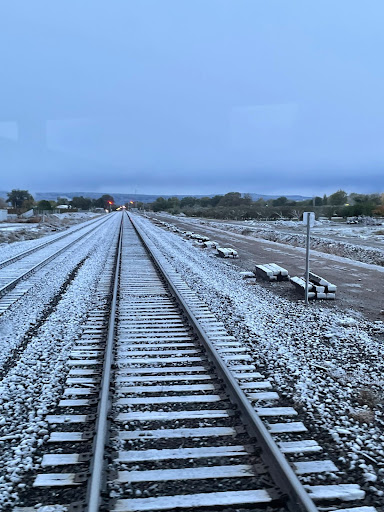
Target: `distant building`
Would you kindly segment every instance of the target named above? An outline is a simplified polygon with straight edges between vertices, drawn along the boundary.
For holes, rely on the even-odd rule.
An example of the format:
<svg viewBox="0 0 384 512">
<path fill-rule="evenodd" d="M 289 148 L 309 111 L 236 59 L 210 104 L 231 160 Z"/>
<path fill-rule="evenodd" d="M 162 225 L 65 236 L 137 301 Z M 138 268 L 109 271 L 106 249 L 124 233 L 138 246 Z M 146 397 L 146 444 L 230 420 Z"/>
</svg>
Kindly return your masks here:
<svg viewBox="0 0 384 512">
<path fill-rule="evenodd" d="M 8 211 L 3 209 L 1 210 L 0 211 L 0 221 L 8 220 L 7 219 L 8 215 Z"/>
</svg>

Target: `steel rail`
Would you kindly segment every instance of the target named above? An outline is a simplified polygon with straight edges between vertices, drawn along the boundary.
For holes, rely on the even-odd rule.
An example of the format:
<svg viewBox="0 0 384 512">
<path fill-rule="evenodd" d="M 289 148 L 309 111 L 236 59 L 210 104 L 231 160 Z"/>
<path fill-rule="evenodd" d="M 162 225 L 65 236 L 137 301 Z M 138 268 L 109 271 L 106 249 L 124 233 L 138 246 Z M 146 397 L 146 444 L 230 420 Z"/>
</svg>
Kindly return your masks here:
<svg viewBox="0 0 384 512">
<path fill-rule="evenodd" d="M 121 261 L 123 226 L 125 216 L 123 215 L 121 221 L 119 237 L 117 248 L 115 271 L 110 309 L 110 315 L 108 325 L 108 332 L 105 351 L 102 381 L 97 416 L 96 431 L 94 445 L 86 503 L 87 503 L 87 512 L 99 512 L 101 497 L 101 490 L 103 482 L 104 455 L 106 442 L 108 431 L 108 414 L 110 407 L 110 385 L 113 356 L 115 328 L 119 279 L 119 272 Z"/>
<path fill-rule="evenodd" d="M 20 253 L 8 259 L 4 260 L 0 262 L 0 269 L 1 269 L 33 253 L 66 237 L 78 231 L 99 221 L 100 219 L 98 218 L 87 223 L 70 231 L 66 231 L 65 233 L 60 235 L 53 239 L 45 242 L 37 246 Z M 99 224 L 102 225 L 107 219 L 103 219 L 105 220 Z"/>
<path fill-rule="evenodd" d="M 38 263 L 28 270 L 11 281 L 0 289 L 0 297 L 1 297 L 14 288 L 21 281 L 27 278 L 38 270 L 46 265 L 51 261 L 60 255 L 60 254 L 68 249 L 91 233 L 108 220 L 108 218 L 101 223 L 101 224 L 96 226 L 57 251 Z"/>
<path fill-rule="evenodd" d="M 319 512 L 317 508 L 302 485 L 291 467 L 266 428 L 230 371 L 213 345 L 204 329 L 182 296 L 172 283 L 172 279 L 162 264 L 154 255 L 148 243 L 149 239 L 141 229 L 137 226 L 132 217 L 126 212 L 135 230 L 145 247 L 154 263 L 166 281 L 172 293 L 186 314 L 195 333 L 206 349 L 209 358 L 223 382 L 232 402 L 237 406 L 243 419 L 247 426 L 249 434 L 255 438 L 261 447 L 263 454 L 263 459 L 273 479 L 287 498 L 287 507 L 293 512 Z"/>
</svg>

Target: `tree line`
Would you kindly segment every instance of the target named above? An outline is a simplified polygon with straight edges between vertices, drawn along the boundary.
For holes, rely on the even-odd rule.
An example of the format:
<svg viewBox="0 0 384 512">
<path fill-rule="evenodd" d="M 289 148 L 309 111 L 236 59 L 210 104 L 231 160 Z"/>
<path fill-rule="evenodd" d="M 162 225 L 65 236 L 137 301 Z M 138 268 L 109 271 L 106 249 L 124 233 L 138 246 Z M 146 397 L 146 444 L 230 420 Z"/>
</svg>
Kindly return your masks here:
<svg viewBox="0 0 384 512">
<path fill-rule="evenodd" d="M 176 196 L 167 198 L 159 197 L 152 203 L 135 202 L 133 206 L 152 210 L 156 212 L 165 211 L 174 214 L 184 213 L 189 216 L 194 216 L 224 219 L 277 219 L 282 218 L 299 219 L 304 211 L 314 211 L 317 217 L 322 216 L 328 217 L 337 216 L 345 217 L 364 216 L 384 216 L 384 194 L 366 194 L 352 193 L 348 195 L 345 191 L 339 190 L 330 195 L 317 196 L 303 201 L 295 201 L 283 196 L 271 200 L 259 199 L 254 202 L 250 194 L 242 194 L 238 192 L 230 192 L 224 195 L 197 198 L 192 196 L 187 196 L 180 199 Z M 67 205 L 75 209 L 88 210 L 96 208 L 117 209 L 113 196 L 106 194 L 97 199 L 93 199 L 81 196 L 75 196 L 70 200 L 59 196 L 56 201 L 41 200 L 37 202 L 27 190 L 13 189 L 7 196 L 6 201 L 19 211 L 26 211 L 32 208 L 47 211 L 53 210 L 62 205 Z M 0 207 L 6 207 L 5 200 L 0 200 Z M 133 205 L 126 203 L 127 208 Z"/>
<path fill-rule="evenodd" d="M 7 193 L 7 199 L 2 201 L 1 207 L 6 207 L 6 203 L 10 203 L 15 210 L 26 211 L 35 208 L 42 211 L 48 211 L 53 210 L 62 205 L 75 209 L 88 210 L 95 208 L 100 208 L 109 209 L 110 207 L 115 208 L 114 203 L 114 199 L 111 195 L 105 194 L 96 199 L 92 199 L 81 196 L 76 196 L 69 200 L 63 197 L 58 197 L 56 201 L 51 201 L 45 200 L 35 201 L 33 197 L 28 190 L 14 189 Z"/>
<path fill-rule="evenodd" d="M 193 216 L 226 219 L 277 219 L 282 218 L 299 219 L 304 211 L 314 211 L 318 217 L 323 216 L 327 217 L 338 216 L 344 217 L 384 215 L 384 194 L 364 194 L 352 193 L 348 195 L 345 191 L 339 190 L 330 195 L 318 196 L 301 201 L 295 201 L 283 196 L 270 200 L 260 199 L 253 201 L 250 195 L 237 192 L 231 192 L 224 195 L 216 195 L 212 197 L 205 197 L 199 198 L 188 196 L 181 199 L 177 197 L 164 198 L 160 197 L 145 207 L 156 212 L 161 211 L 166 211 L 173 214 L 183 213 L 189 216 Z"/>
</svg>

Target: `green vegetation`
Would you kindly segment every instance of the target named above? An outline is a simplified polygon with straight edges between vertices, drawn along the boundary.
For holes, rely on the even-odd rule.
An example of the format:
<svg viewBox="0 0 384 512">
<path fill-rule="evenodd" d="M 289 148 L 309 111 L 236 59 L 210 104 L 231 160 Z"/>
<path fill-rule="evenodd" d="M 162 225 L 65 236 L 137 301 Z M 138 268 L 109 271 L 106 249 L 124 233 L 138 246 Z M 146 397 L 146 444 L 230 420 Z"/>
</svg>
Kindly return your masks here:
<svg viewBox="0 0 384 512">
<path fill-rule="evenodd" d="M 41 201 L 36 202 L 30 193 L 26 190 L 14 189 L 7 193 L 6 201 L 12 205 L 12 206 L 17 212 L 22 213 L 33 208 L 40 211 L 53 211 L 60 205 L 67 205 L 69 210 L 91 210 L 95 208 L 111 209 L 114 210 L 116 209 L 114 198 L 110 195 L 104 195 L 97 199 L 86 198 L 82 196 L 74 197 L 70 200 L 58 196 L 57 201 L 39 200 Z M 8 206 L 4 200 L 2 208 Z"/>
<path fill-rule="evenodd" d="M 243 220 L 250 219 L 266 220 L 287 219 L 300 219 L 304 211 L 314 211 L 317 218 L 323 216 L 329 218 L 336 216 L 344 217 L 373 216 L 384 216 L 384 194 L 366 194 L 352 193 L 348 195 L 345 191 L 339 190 L 329 196 L 325 195 L 302 201 L 293 201 L 284 196 L 268 201 L 261 199 L 253 201 L 250 195 L 237 192 L 230 192 L 224 195 L 197 198 L 192 196 L 187 196 L 180 199 L 174 196 L 169 198 L 159 197 L 152 203 L 131 202 L 124 204 L 128 208 L 132 207 L 150 209 L 156 212 L 161 211 L 166 211 L 172 214 L 184 213 L 186 215 L 210 218 Z M 7 199 L 17 211 L 21 213 L 32 208 L 42 211 L 54 211 L 58 205 L 68 205 L 68 209 L 81 210 L 92 210 L 96 208 L 110 209 L 115 210 L 118 206 L 111 195 L 105 194 L 95 200 L 82 196 L 74 197 L 70 200 L 60 197 L 55 201 L 40 200 L 36 203 L 28 190 L 15 189 L 8 193 Z"/>
<path fill-rule="evenodd" d="M 253 201 L 248 193 L 243 195 L 238 192 L 232 192 L 218 196 L 197 198 L 190 196 L 185 197 L 180 200 L 176 197 L 166 199 L 162 197 L 157 198 L 154 202 L 148 205 L 150 209 L 156 212 L 161 211 L 166 211 L 173 214 L 184 213 L 184 215 L 210 218 L 242 220 L 251 219 L 267 220 L 286 219 L 300 219 L 304 211 L 314 211 L 317 217 L 323 216 L 329 218 L 336 216 L 344 217 L 365 216 L 384 216 L 384 194 L 361 194 L 353 193 L 349 195 L 343 190 L 339 190 L 329 196 L 325 195 L 322 197 L 318 196 L 308 200 L 300 201 L 293 201 L 284 196 L 268 201 L 261 199 Z"/>
<path fill-rule="evenodd" d="M 50 202 L 46 200 L 42 200 L 37 203 L 37 208 L 40 210 L 48 210 L 46 211 L 52 210 L 52 206 Z"/>
<path fill-rule="evenodd" d="M 92 200 L 88 198 L 84 198 L 83 196 L 74 196 L 70 202 L 70 204 L 72 208 L 84 210 L 89 210 L 92 206 Z"/>
<path fill-rule="evenodd" d="M 99 198 L 93 201 L 92 200 L 88 200 L 92 202 L 94 207 L 105 208 L 103 209 L 108 209 L 110 205 L 110 203 L 114 204 L 114 198 L 110 195 L 104 194 L 106 195 L 103 195 Z"/>
<path fill-rule="evenodd" d="M 32 196 L 27 190 L 13 189 L 12 191 L 7 194 L 7 202 L 10 202 L 14 208 L 21 208 L 23 207 L 25 202 L 29 201 L 33 201 L 33 197 Z"/>
</svg>

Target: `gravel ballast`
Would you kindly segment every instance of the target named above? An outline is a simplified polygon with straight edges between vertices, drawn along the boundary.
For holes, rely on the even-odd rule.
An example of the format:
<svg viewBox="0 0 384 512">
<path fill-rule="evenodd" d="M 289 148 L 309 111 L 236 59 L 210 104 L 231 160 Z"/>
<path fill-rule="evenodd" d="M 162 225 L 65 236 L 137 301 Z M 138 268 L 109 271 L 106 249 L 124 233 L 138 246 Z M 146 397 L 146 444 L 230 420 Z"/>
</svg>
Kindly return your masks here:
<svg viewBox="0 0 384 512">
<path fill-rule="evenodd" d="M 228 261 L 219 260 L 210 249 L 204 250 L 194 247 L 192 241 L 187 241 L 177 235 L 154 226 L 142 217 L 135 216 L 135 220 L 143 227 L 152 240 L 191 288 L 195 290 L 219 319 L 224 322 L 229 332 L 251 349 L 256 363 L 263 373 L 273 382 L 276 390 L 306 416 L 306 424 L 324 447 L 324 451 L 336 456 L 342 466 L 360 476 L 359 484 L 368 492 L 376 506 L 383 505 L 384 487 L 383 483 L 384 469 L 383 395 L 384 375 L 383 323 L 364 321 L 352 312 L 348 315 L 313 304 L 306 308 L 303 303 L 295 303 L 275 295 L 268 290 L 256 284 L 252 285 L 241 279 L 238 268 Z"/>
<path fill-rule="evenodd" d="M 26 486 L 22 481 L 26 473 L 34 468 L 33 454 L 48 438 L 48 425 L 44 418 L 48 411 L 54 407 L 61 394 L 64 377 L 67 371 L 66 362 L 74 342 L 81 334 L 88 311 L 96 305 L 97 299 L 94 293 L 100 276 L 107 261 L 115 249 L 115 243 L 111 245 L 112 238 L 116 241 L 116 236 L 120 221 L 120 215 L 116 215 L 112 220 L 91 235 L 90 239 L 84 240 L 80 247 L 75 247 L 55 262 L 50 271 L 23 297 L 0 317 L 0 351 L 3 362 L 12 350 L 25 341 L 24 337 L 49 309 L 49 314 L 38 330 L 30 337 L 23 350 L 17 353 L 17 359 L 0 384 L 0 510 L 18 502 L 18 493 Z M 79 266 L 72 280 L 65 288 L 65 292 L 51 311 L 49 306 L 75 266 Z"/>
</svg>

